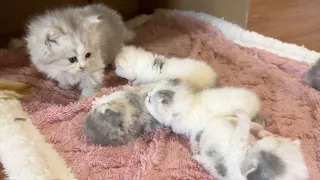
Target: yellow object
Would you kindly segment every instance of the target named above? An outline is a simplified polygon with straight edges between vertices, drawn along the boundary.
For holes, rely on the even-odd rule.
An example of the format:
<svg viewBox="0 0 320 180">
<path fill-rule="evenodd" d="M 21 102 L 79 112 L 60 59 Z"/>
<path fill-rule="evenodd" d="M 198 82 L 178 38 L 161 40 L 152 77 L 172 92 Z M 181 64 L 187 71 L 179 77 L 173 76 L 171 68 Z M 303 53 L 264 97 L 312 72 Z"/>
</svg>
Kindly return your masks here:
<svg viewBox="0 0 320 180">
<path fill-rule="evenodd" d="M 33 95 L 35 92 L 34 88 L 29 84 L 16 81 L 9 80 L 5 79 L 0 79 L 0 99 L 18 99 L 24 97 L 28 95 Z"/>
</svg>

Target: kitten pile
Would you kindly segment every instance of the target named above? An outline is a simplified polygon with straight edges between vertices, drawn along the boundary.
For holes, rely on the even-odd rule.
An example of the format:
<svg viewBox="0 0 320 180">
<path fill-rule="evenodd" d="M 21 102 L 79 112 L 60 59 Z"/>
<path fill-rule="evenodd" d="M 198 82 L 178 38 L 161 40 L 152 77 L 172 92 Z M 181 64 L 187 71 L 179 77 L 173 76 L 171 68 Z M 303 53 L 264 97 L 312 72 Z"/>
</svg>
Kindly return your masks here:
<svg viewBox="0 0 320 180">
<path fill-rule="evenodd" d="M 156 121 L 166 127 L 170 127 L 174 133 L 185 135 L 190 138 L 191 151 L 195 160 L 202 165 L 212 176 L 222 180 L 268 180 L 303 180 L 308 178 L 308 171 L 303 158 L 300 147 L 300 141 L 277 136 L 264 130 L 262 126 L 252 121 L 258 114 L 260 110 L 260 100 L 255 93 L 245 88 L 229 87 L 216 87 L 217 75 L 207 64 L 191 59 L 167 58 L 133 46 L 126 46 L 120 51 L 115 60 L 116 72 L 119 76 L 126 78 L 134 85 L 133 89 L 138 88 L 144 95 L 140 96 L 144 102 L 148 117 L 152 116 L 150 124 Z M 97 111 L 113 98 L 113 93 L 96 100 L 101 102 L 97 107 L 94 102 L 92 112 Z M 109 113 L 110 106 L 106 105 L 100 113 Z M 122 122 L 127 124 L 128 120 L 123 118 Z M 136 122 L 130 115 L 132 124 Z M 114 121 L 107 117 L 104 121 Z M 141 135 L 146 132 L 141 130 Z M 101 118 L 96 119 L 102 122 Z M 115 118 L 116 123 L 119 120 Z"/>
<path fill-rule="evenodd" d="M 98 98 L 93 102 L 91 110 L 84 119 L 84 132 L 86 137 L 95 144 L 117 146 L 126 144 L 144 134 L 154 132 L 157 128 L 170 127 L 174 133 L 185 135 L 190 139 L 191 150 L 194 159 L 204 167 L 213 177 L 223 180 L 303 180 L 308 178 L 308 171 L 301 152 L 300 141 L 281 137 L 264 130 L 262 126 L 253 121 L 259 114 L 261 106 L 259 98 L 255 93 L 245 88 L 229 87 L 217 87 L 218 81 L 218 76 L 210 66 L 203 62 L 187 58 L 168 58 L 158 54 L 154 54 L 138 47 L 123 45 L 134 38 L 134 33 L 125 26 L 120 15 L 115 11 L 101 4 L 94 4 L 81 7 L 71 7 L 48 11 L 34 18 L 28 23 L 26 36 L 27 48 L 32 62 L 37 69 L 58 82 L 59 86 L 64 89 L 70 89 L 77 85 L 81 91 L 80 99 L 90 95 L 100 88 L 104 77 L 104 70 L 106 66 L 111 65 L 116 68 L 115 72 L 119 76 L 127 79 L 134 87 L 128 87 L 123 90 Z M 307 74 L 307 82 L 313 87 L 317 88 L 317 63 Z"/>
</svg>

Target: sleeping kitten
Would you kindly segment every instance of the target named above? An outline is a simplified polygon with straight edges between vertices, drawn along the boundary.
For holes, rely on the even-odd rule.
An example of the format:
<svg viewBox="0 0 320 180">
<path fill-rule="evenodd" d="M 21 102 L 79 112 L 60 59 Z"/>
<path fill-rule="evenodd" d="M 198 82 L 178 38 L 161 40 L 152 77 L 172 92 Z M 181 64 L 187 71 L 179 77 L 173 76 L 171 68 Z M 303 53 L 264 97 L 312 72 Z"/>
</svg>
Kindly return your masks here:
<svg viewBox="0 0 320 180">
<path fill-rule="evenodd" d="M 132 85 L 137 85 L 145 83 L 154 82 L 162 79 L 169 78 L 179 78 L 183 81 L 188 84 L 195 90 L 200 90 L 216 86 L 217 80 L 217 75 L 209 65 L 204 62 L 186 58 L 185 59 L 177 58 L 167 58 L 163 56 L 146 51 L 140 47 L 130 46 L 124 46 L 116 57 L 115 64 L 116 68 L 116 72 L 118 76 L 125 78 L 132 82 Z"/>
<path fill-rule="evenodd" d="M 319 91 L 320 91 L 320 58 L 306 73 L 304 81 L 311 87 Z"/>
<path fill-rule="evenodd" d="M 112 145 L 116 146 L 125 144 L 135 139 L 144 134 L 154 132 L 158 128 L 162 127 L 146 110 L 144 104 L 144 100 L 147 91 L 146 87 L 140 88 L 141 87 L 129 90 L 120 91 L 98 98 L 93 103 L 92 109 L 85 118 L 84 123 L 84 131 L 87 138 L 96 144 L 107 145 Z"/>
<path fill-rule="evenodd" d="M 247 89 L 243 88 L 228 87 L 205 90 L 197 93 L 192 93 L 185 84 L 182 83 L 177 80 L 171 80 L 167 81 L 164 81 L 155 85 L 152 91 L 148 93 L 145 102 L 148 111 L 155 119 L 166 126 L 170 126 L 175 133 L 187 135 L 191 129 L 201 129 L 205 127 L 210 120 L 211 122 L 213 118 L 220 118 L 233 116 L 233 112 L 237 109 L 242 109 L 247 112 L 250 118 L 256 116 L 260 109 L 260 101 L 256 94 Z"/>
<path fill-rule="evenodd" d="M 261 139 L 248 144 L 249 129 L 251 129 L 250 118 L 243 110 L 236 110 L 235 114 L 237 117 L 237 123 L 235 126 L 232 122 L 233 118 L 230 116 L 230 120 L 222 119 L 217 119 L 208 124 L 205 128 L 197 132 L 196 131 L 191 133 L 190 142 L 193 149 L 193 157 L 201 164 L 215 177 L 222 180 L 243 180 L 247 179 L 250 180 L 304 180 L 308 178 L 308 171 L 301 152 L 299 140 L 293 140 L 275 135 L 262 129 L 259 133 Z"/>
<path fill-rule="evenodd" d="M 307 166 L 306 165 L 302 154 L 299 140 L 293 140 L 286 138 L 274 135 L 269 135 L 259 140 L 253 144 L 253 147 L 249 149 L 241 166 L 241 170 L 248 180 L 305 180 L 309 178 Z"/>
<path fill-rule="evenodd" d="M 127 29 L 123 23 L 120 15 L 115 11 L 101 4 L 94 4 L 81 7 L 70 7 L 49 11 L 32 19 L 27 27 L 27 35 L 25 39 L 27 42 L 27 47 L 31 60 L 38 70 L 44 73 L 50 78 L 58 81 L 60 87 L 64 89 L 69 89 L 78 84 L 82 91 L 81 98 L 88 96 L 96 90 L 102 82 L 104 74 L 103 73 L 105 66 L 114 62 L 114 58 L 125 42 L 133 39 L 133 32 Z"/>
<path fill-rule="evenodd" d="M 246 150 L 247 141 L 249 136 L 250 125 L 250 118 L 243 110 L 237 110 L 233 113 L 236 115 L 237 123 L 236 125 L 231 122 L 232 117 L 228 118 L 217 118 L 209 123 L 205 128 L 199 131 L 191 131 L 190 143 L 193 151 L 193 158 L 197 161 L 214 177 L 220 180 L 246 180 L 245 176 L 241 173 L 241 164 L 245 156 Z"/>
</svg>

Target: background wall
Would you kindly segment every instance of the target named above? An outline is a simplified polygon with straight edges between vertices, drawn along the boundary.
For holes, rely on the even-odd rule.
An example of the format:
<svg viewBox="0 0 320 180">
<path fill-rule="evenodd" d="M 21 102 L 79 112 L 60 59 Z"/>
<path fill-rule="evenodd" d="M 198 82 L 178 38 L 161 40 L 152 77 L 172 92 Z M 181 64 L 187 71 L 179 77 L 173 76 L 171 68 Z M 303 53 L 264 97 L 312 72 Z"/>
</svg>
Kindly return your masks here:
<svg viewBox="0 0 320 180">
<path fill-rule="evenodd" d="M 148 14 L 153 12 L 154 9 L 159 8 L 165 8 L 189 10 L 200 11 L 211 14 L 218 17 L 222 17 L 234 23 L 241 25 L 242 27 L 246 27 L 247 23 L 247 18 L 250 4 L 250 0 L 43 0 L 45 1 L 33 0 L 24 1 L 18 0 L 2 0 L 0 8 L 0 22 L 1 26 L 0 31 L 0 47 L 4 47 L 12 37 L 18 37 L 24 34 L 23 30 L 24 30 L 26 22 L 34 15 L 48 9 L 56 8 L 71 5 L 83 5 L 91 3 L 103 3 L 118 11 L 123 16 L 125 20 L 144 13 Z"/>
</svg>

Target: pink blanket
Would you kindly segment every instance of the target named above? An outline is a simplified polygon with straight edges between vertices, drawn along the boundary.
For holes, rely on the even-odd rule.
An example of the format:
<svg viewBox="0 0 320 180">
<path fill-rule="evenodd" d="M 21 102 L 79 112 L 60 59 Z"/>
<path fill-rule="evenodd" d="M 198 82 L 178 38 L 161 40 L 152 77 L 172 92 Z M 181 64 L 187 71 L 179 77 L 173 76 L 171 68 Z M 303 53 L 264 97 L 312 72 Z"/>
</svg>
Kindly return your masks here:
<svg viewBox="0 0 320 180">
<path fill-rule="evenodd" d="M 267 120 L 267 129 L 283 136 L 301 139 L 304 156 L 310 171 L 311 179 L 315 180 L 320 179 L 319 167 L 320 143 L 319 127 L 320 111 L 320 97 L 318 92 L 304 85 L 301 81 L 302 74 L 309 68 L 307 64 L 280 57 L 261 50 L 244 48 L 236 45 L 231 41 L 226 39 L 217 29 L 205 23 L 187 17 L 168 15 L 160 12 L 155 14 L 153 18 L 136 29 L 137 37 L 134 43 L 150 51 L 168 56 L 187 57 L 198 59 L 210 63 L 220 76 L 220 85 L 240 86 L 249 88 L 256 92 L 261 98 L 263 105 L 261 114 Z M 202 167 L 192 160 L 187 139 L 169 132 L 159 130 L 153 134 L 144 136 L 125 146 L 117 147 L 98 147 L 85 141 L 82 128 L 82 119 L 89 110 L 93 97 L 81 101 L 77 101 L 79 93 L 75 91 L 67 91 L 59 89 L 54 81 L 47 80 L 30 65 L 22 48 L 13 53 L 0 58 L 0 76 L 33 84 L 37 91 L 37 96 L 23 102 L 25 110 L 29 112 L 33 120 L 34 125 L 38 127 L 48 142 L 53 144 L 56 149 L 72 169 L 78 179 L 148 179 L 152 180 L 161 179 L 210 179 L 210 177 Z M 126 82 L 115 76 L 113 72 L 106 72 L 106 87 L 99 92 L 95 96 L 107 94 L 122 87 L 114 87 Z"/>
</svg>

